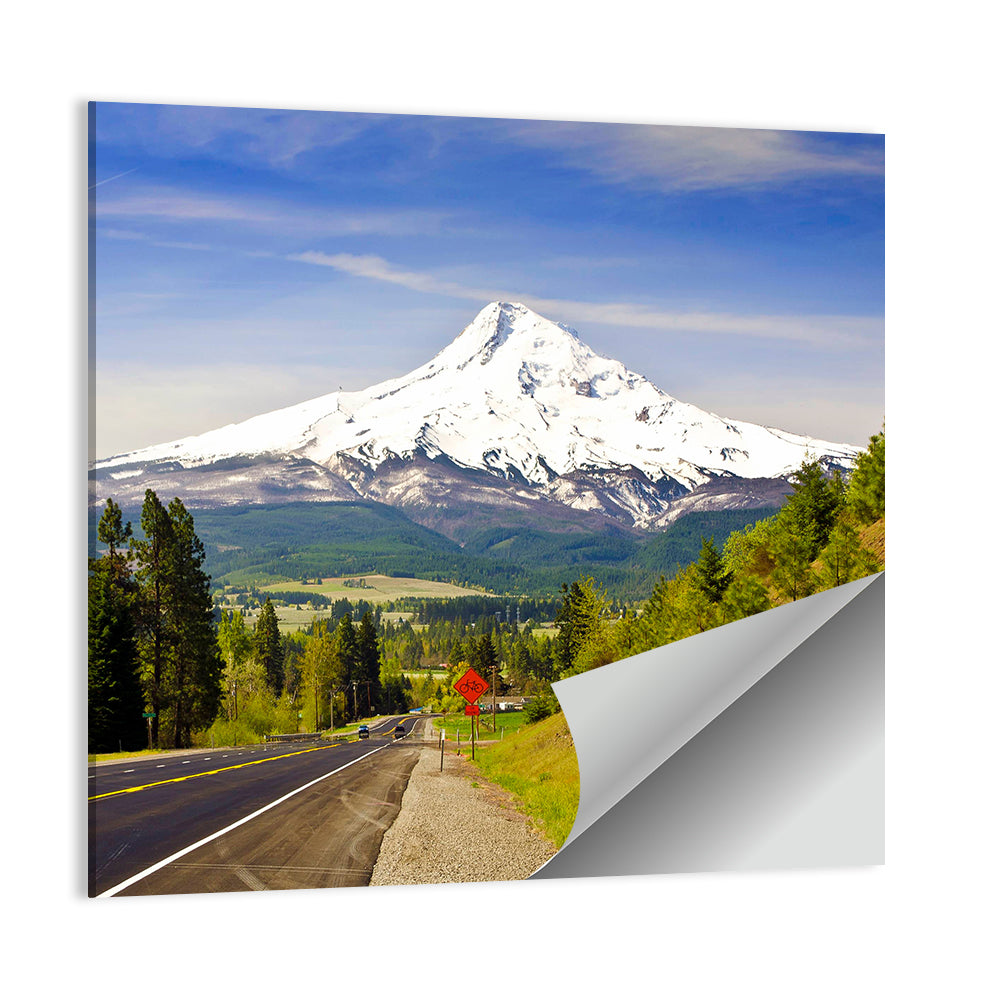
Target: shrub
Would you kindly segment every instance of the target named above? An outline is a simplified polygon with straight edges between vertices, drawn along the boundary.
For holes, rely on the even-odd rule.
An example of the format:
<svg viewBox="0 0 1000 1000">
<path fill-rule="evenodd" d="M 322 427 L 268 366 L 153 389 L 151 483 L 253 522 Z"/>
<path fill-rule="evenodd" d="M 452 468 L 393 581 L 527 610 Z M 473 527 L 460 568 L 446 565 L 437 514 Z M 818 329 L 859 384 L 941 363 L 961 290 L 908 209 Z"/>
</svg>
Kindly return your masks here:
<svg viewBox="0 0 1000 1000">
<path fill-rule="evenodd" d="M 526 720 L 530 723 L 538 722 L 554 714 L 559 711 L 559 706 L 558 702 L 554 696 L 544 696 L 536 699 L 525 706 L 524 712 Z"/>
</svg>

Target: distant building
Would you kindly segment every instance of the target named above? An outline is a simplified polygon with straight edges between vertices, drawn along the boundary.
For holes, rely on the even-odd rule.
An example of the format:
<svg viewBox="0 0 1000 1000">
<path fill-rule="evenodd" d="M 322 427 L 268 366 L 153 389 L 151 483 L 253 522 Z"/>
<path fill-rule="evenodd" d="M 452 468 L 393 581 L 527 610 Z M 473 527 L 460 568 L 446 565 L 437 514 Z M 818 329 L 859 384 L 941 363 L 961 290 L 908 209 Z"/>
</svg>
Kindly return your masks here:
<svg viewBox="0 0 1000 1000">
<path fill-rule="evenodd" d="M 522 710 L 534 700 L 534 696 L 521 696 L 508 695 L 496 697 L 496 712 L 515 711 Z M 492 696 L 486 694 L 479 702 L 481 713 L 493 713 L 493 701 Z"/>
</svg>

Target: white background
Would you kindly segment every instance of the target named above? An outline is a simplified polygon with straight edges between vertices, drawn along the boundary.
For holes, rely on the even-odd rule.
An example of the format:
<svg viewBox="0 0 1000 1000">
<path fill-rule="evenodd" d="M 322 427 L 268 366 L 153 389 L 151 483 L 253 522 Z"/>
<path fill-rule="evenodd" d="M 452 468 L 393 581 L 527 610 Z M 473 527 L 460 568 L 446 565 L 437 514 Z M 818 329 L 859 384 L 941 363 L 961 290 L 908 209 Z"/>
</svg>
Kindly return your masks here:
<svg viewBox="0 0 1000 1000">
<path fill-rule="evenodd" d="M 995 35 L 984 5 L 742 3 L 557 5 L 534 2 L 477 7 L 466 3 L 382 4 L 369 15 L 334 4 L 102 4 L 13 10 L 5 16 L 4 288 L 4 442 L 6 446 L 3 725 L 6 776 L 0 877 L 7 916 L 5 980 L 21 995 L 62 991 L 149 997 L 359 991 L 423 996 L 669 994 L 684 996 L 975 996 L 995 989 L 996 787 L 997 652 L 983 637 L 994 620 L 996 274 Z M 888 155 L 887 411 L 890 448 L 887 865 L 882 869 L 745 875 L 652 876 L 636 879 L 97 901 L 85 899 L 83 562 L 85 554 L 85 103 L 87 99 L 886 132 Z"/>
</svg>

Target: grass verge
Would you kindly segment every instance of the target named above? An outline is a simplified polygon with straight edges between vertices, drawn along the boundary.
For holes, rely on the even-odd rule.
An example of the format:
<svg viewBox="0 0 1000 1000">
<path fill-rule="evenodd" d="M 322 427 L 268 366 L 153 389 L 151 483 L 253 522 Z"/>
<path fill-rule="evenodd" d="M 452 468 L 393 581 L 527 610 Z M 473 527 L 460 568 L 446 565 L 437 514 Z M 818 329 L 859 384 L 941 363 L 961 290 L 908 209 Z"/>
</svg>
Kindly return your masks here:
<svg viewBox="0 0 1000 1000">
<path fill-rule="evenodd" d="M 480 723 L 476 739 L 491 740 L 500 739 L 502 730 L 504 739 L 510 738 L 520 728 L 526 724 L 524 711 L 498 713 L 496 717 L 496 733 L 492 729 L 492 713 L 483 713 L 480 717 Z M 456 731 L 460 732 L 463 743 L 471 739 L 471 725 L 473 717 L 462 714 L 451 714 L 433 719 L 434 727 L 438 730 L 444 729 L 447 739 L 455 740 Z"/>
<path fill-rule="evenodd" d="M 572 827 L 579 803 L 579 770 L 572 738 L 563 714 L 559 713 L 540 722 L 523 726 L 519 733 L 509 734 L 503 740 L 477 750 L 475 763 L 485 778 L 511 792 L 520 803 L 521 810 L 527 814 L 557 848 L 562 846 Z"/>
</svg>

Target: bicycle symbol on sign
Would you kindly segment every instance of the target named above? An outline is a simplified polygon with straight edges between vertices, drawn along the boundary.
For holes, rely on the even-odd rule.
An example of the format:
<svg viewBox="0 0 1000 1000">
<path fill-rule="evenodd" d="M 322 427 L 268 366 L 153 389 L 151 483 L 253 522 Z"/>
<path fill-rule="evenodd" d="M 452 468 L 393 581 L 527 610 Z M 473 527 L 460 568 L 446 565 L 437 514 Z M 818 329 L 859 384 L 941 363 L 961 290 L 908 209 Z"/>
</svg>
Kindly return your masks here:
<svg viewBox="0 0 1000 1000">
<path fill-rule="evenodd" d="M 470 668 L 455 685 L 455 690 L 459 693 L 470 703 L 475 702 L 488 688 L 488 683 L 473 670 Z"/>
</svg>

